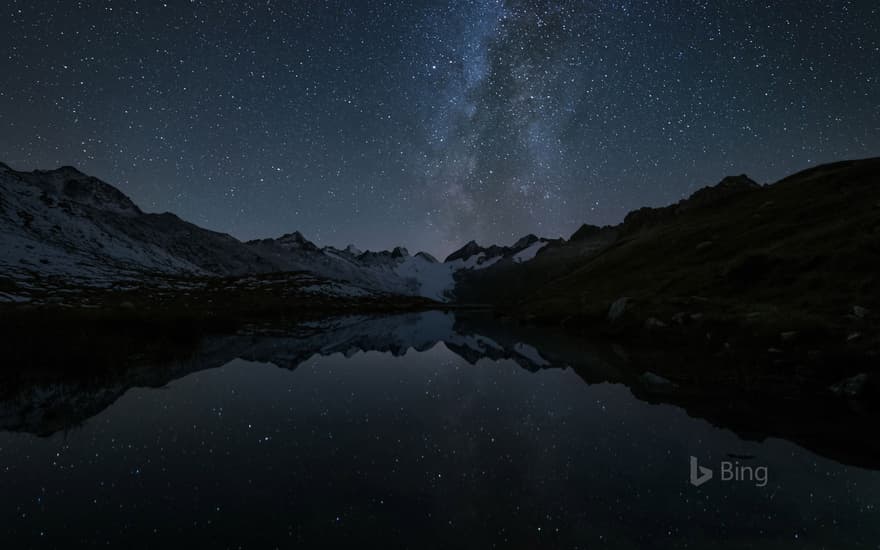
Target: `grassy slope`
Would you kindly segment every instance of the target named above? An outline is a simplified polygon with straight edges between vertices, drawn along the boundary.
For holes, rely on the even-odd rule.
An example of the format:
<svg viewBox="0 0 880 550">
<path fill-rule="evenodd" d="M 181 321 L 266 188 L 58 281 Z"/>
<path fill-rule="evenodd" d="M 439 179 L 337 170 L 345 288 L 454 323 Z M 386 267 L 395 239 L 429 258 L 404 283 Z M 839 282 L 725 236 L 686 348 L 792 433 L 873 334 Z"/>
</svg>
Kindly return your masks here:
<svg viewBox="0 0 880 550">
<path fill-rule="evenodd" d="M 877 276 L 880 271 L 880 158 L 829 165 L 803 172 L 771 185 L 682 213 L 672 219 L 625 236 L 603 252 L 572 266 L 569 274 L 552 280 L 514 307 L 519 313 L 547 319 L 573 316 L 591 320 L 604 317 L 611 302 L 622 296 L 633 297 L 641 314 L 668 317 L 677 311 L 698 306 L 702 313 L 761 320 L 783 317 L 793 322 L 841 320 L 857 304 L 877 311 L 880 304 Z"/>
</svg>

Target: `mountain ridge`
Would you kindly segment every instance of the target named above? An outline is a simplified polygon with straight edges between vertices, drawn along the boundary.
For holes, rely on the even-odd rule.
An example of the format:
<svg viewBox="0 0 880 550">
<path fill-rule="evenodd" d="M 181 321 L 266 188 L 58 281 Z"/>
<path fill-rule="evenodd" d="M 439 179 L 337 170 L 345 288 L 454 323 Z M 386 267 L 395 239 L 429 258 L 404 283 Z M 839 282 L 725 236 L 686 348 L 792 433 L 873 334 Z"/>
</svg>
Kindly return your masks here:
<svg viewBox="0 0 880 550">
<path fill-rule="evenodd" d="M 113 279 L 138 277 L 150 273 L 202 276 L 237 276 L 278 272 L 306 272 L 381 292 L 449 301 L 477 303 L 539 303 L 548 292 L 547 285 L 556 286 L 595 258 L 605 257 L 643 235 L 708 213 L 734 209 L 757 194 L 795 182 L 877 163 L 877 158 L 811 167 L 770 185 L 761 185 L 744 175 L 724 177 L 719 183 L 700 188 L 687 197 L 667 206 L 640 208 L 629 213 L 620 224 L 609 226 L 582 225 L 567 240 L 525 235 L 509 246 L 482 246 L 472 239 L 440 262 L 425 251 L 412 254 L 402 246 L 383 251 L 362 251 L 352 244 L 343 249 L 313 244 L 298 230 L 273 238 L 240 241 L 228 234 L 204 229 L 171 213 L 144 213 L 120 190 L 71 166 L 21 173 L 0 162 L 0 264 L 6 278 L 25 281 L 48 276 L 70 277 L 76 284 L 108 284 Z M 718 243 L 710 235 L 690 245 L 711 256 Z M 778 211 L 773 205 L 760 204 L 757 210 Z M 624 271 L 610 279 L 627 278 Z M 796 208 L 798 201 L 786 198 Z"/>
<path fill-rule="evenodd" d="M 459 270 L 479 268 L 477 264 L 441 262 L 426 252 L 411 253 L 401 245 L 385 251 L 362 251 L 352 245 L 340 250 L 331 246 L 319 247 L 297 230 L 278 237 L 241 241 L 228 234 L 202 228 L 171 213 L 145 213 L 127 196 L 112 185 L 68 165 L 51 170 L 17 171 L 3 164 L 0 173 L 0 263 L 6 278 L 26 284 L 34 279 L 65 278 L 71 284 L 108 286 L 115 280 L 136 279 L 147 274 L 198 276 L 239 276 L 277 272 L 308 272 L 333 280 L 340 280 L 377 291 L 447 301 L 451 299 L 455 282 L 454 273 Z M 503 253 L 510 249 L 494 246 L 493 253 Z"/>
<path fill-rule="evenodd" d="M 478 272 L 461 273 L 456 289 L 459 299 L 490 304 L 505 315 L 540 323 L 600 327 L 616 332 L 627 330 L 672 335 L 679 327 L 704 339 L 715 334 L 738 334 L 744 339 L 764 338 L 768 349 L 780 348 L 783 333 L 787 343 L 800 337 L 817 349 L 845 348 L 852 353 L 878 353 L 880 339 L 871 336 L 880 308 L 880 163 L 878 157 L 812 167 L 763 186 L 744 176 L 727 178 L 669 206 L 635 210 L 616 226 L 581 226 L 567 242 L 548 247 L 532 262 L 517 266 L 494 266 Z"/>
</svg>

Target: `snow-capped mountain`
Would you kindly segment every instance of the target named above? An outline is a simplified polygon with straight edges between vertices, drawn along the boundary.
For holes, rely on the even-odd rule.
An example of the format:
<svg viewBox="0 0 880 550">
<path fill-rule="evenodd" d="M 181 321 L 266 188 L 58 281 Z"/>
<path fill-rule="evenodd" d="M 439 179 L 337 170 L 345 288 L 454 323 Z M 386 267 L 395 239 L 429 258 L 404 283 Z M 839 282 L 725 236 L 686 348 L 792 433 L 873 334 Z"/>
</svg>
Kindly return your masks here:
<svg viewBox="0 0 880 550">
<path fill-rule="evenodd" d="M 529 234 L 515 242 L 512 246 L 507 247 L 495 245 L 483 248 L 474 241 L 470 241 L 460 249 L 452 253 L 446 258 L 445 263 L 456 265 L 461 269 L 484 269 L 501 262 L 520 263 L 532 260 L 546 246 L 555 243 L 561 243 L 563 239 L 552 239 L 540 238 L 532 234 Z"/>
<path fill-rule="evenodd" d="M 317 246 L 297 231 L 277 238 L 242 242 L 226 234 L 206 230 L 168 213 L 156 214 L 144 212 L 114 186 L 69 167 L 46 171 L 20 172 L 0 163 L 0 277 L 17 281 L 63 279 L 65 283 L 105 286 L 119 280 L 142 278 L 146 274 L 228 276 L 291 271 L 306 271 L 325 278 L 345 281 L 364 288 L 390 293 L 425 297 L 445 301 L 453 297 L 457 272 L 464 270 L 478 270 L 503 261 L 519 263 L 530 260 L 551 241 L 528 235 L 510 247 L 493 246 L 485 249 L 472 241 L 441 263 L 424 251 L 411 255 L 405 248 L 397 247 L 390 251 L 361 251 L 352 244 L 344 249 Z"/>
<path fill-rule="evenodd" d="M 299 270 L 310 271 L 323 276 L 346 280 L 367 287 L 398 294 L 417 295 L 445 302 L 454 297 L 457 274 L 464 270 L 470 271 L 483 269 L 500 262 L 520 263 L 532 260 L 542 248 L 555 241 L 528 235 L 509 247 L 495 246 L 484 248 L 472 241 L 451 255 L 442 263 L 426 252 L 411 255 L 406 248 L 397 247 L 390 251 L 368 251 L 362 252 L 351 245 L 342 250 L 332 247 L 320 248 L 303 238 L 301 234 L 296 233 L 276 239 L 266 239 L 247 242 L 248 245 L 286 270 Z"/>
<path fill-rule="evenodd" d="M 237 274 L 272 271 L 276 267 L 229 235 L 209 231 L 184 221 L 170 213 L 150 214 L 142 212 L 129 198 L 112 186 L 68 166 L 49 171 L 18 172 L 0 163 L 0 267 L 4 276 L 16 279 L 55 276 L 86 282 L 102 279 L 135 277 L 145 272 L 173 274 Z"/>
<path fill-rule="evenodd" d="M 452 273 L 448 266 L 439 263 L 429 254 L 421 252 L 413 256 L 404 248 L 398 247 L 390 251 L 361 251 L 351 244 L 343 250 L 330 246 L 321 248 L 307 240 L 299 232 L 276 239 L 265 239 L 246 242 L 247 246 L 285 271 L 308 271 L 330 278 L 346 280 L 362 286 L 396 294 L 417 295 L 443 301 L 447 300 L 454 285 Z"/>
</svg>

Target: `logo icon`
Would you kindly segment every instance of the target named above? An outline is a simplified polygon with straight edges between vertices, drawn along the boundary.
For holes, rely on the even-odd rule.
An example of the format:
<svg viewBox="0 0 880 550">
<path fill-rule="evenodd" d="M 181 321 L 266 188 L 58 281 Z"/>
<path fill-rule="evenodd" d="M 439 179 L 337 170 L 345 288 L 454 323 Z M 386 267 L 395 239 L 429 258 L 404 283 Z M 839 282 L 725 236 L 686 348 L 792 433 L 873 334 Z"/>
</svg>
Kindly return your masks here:
<svg viewBox="0 0 880 550">
<path fill-rule="evenodd" d="M 693 486 L 698 487 L 712 479 L 713 475 L 713 471 L 709 468 L 699 466 L 697 457 L 690 456 L 690 482 Z"/>
</svg>

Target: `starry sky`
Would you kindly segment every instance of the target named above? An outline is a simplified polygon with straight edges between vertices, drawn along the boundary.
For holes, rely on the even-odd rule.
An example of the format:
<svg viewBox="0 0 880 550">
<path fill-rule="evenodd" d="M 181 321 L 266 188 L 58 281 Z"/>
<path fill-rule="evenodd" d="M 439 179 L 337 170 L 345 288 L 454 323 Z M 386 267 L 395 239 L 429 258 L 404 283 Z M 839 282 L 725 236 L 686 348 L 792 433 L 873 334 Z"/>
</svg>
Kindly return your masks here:
<svg viewBox="0 0 880 550">
<path fill-rule="evenodd" d="M 880 5 L 874 0 L 464 0 L 140 1 L 6 0 L 0 7 L 0 159 L 18 170 L 73 165 L 120 188 L 147 211 L 171 211 L 189 221 L 245 239 L 268 237 L 299 230 L 318 244 L 383 249 L 399 244 L 443 256 L 472 238 L 483 244 L 509 244 L 528 232 L 550 237 L 567 236 L 583 223 L 617 224 L 630 209 L 673 202 L 730 174 L 745 173 L 765 183 L 819 162 L 880 155 Z"/>
</svg>

